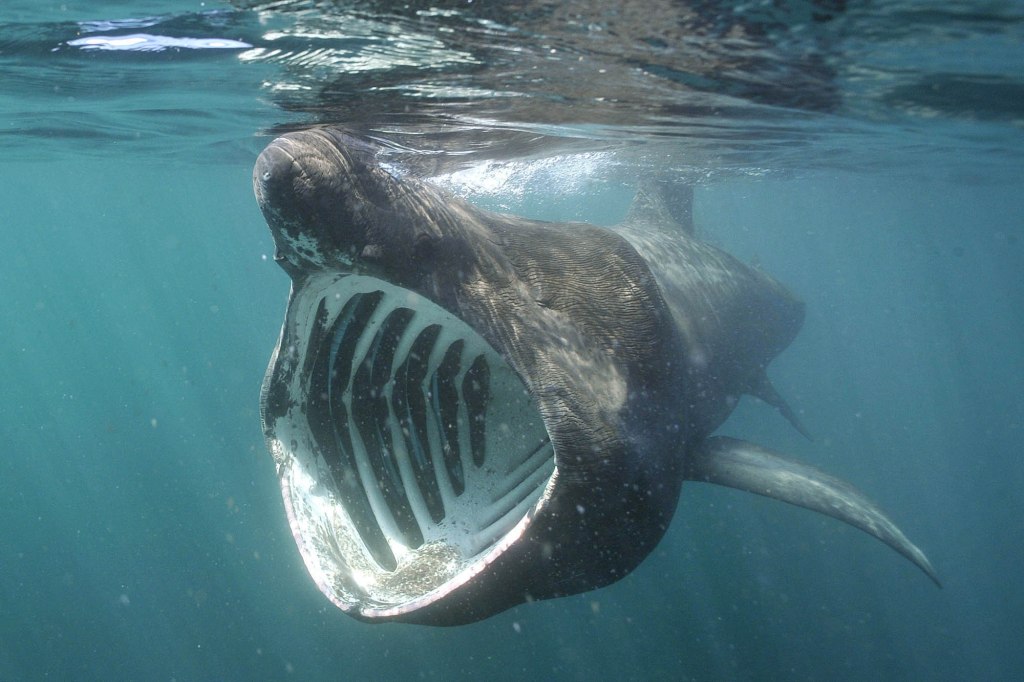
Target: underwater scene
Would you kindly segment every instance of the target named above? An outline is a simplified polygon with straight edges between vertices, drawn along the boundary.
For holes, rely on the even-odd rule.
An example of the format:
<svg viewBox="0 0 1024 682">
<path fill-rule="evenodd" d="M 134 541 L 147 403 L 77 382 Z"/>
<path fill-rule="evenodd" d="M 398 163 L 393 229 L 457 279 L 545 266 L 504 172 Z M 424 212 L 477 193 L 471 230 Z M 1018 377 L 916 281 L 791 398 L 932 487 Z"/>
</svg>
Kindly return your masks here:
<svg viewBox="0 0 1024 682">
<path fill-rule="evenodd" d="M 1011 680 L 1024 675 L 1024 7 L 1016 2 L 609 0 L 34 1 L 9 0 L 0 9 L 0 234 L 3 238 L 0 412 L 0 680 Z"/>
</svg>

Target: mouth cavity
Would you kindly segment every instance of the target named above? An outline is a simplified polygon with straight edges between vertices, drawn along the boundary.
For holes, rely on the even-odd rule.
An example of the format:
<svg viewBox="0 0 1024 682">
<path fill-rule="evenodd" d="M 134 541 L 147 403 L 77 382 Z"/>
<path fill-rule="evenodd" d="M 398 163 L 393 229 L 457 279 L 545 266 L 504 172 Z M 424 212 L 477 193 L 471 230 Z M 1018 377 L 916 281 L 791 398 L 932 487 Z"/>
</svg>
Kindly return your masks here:
<svg viewBox="0 0 1024 682">
<path fill-rule="evenodd" d="M 333 272 L 313 275 L 293 294 L 282 335 L 264 383 L 262 410 L 268 442 L 276 460 L 291 527 L 310 573 L 325 594 L 340 608 L 369 618 L 412 611 L 445 596 L 473 576 L 521 535 L 554 473 L 554 452 L 537 406 L 519 376 L 490 345 L 463 321 L 420 295 L 372 277 Z"/>
</svg>

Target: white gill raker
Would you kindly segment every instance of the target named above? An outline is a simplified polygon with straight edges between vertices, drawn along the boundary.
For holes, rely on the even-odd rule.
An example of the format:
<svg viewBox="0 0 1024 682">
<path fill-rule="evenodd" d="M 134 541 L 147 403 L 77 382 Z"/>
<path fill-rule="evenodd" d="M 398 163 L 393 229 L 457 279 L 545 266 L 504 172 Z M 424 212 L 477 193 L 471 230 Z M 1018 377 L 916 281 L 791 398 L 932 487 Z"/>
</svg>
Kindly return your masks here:
<svg viewBox="0 0 1024 682">
<path fill-rule="evenodd" d="M 550 440 L 545 429 L 541 433 L 542 437 L 537 441 L 538 445 L 533 450 L 528 447 L 516 448 L 515 451 L 510 453 L 506 463 L 506 475 L 517 469 L 536 457 L 537 453 L 545 444 L 549 444 Z M 516 435 L 513 429 L 509 431 L 509 434 L 514 440 Z M 539 421 L 540 417 L 535 415 L 535 419 Z"/>
<path fill-rule="evenodd" d="M 475 555 L 484 550 L 511 530 L 523 517 L 536 502 L 536 496 L 528 495 L 521 500 L 506 513 L 489 526 L 482 528 L 473 534 L 470 547 L 471 555 Z"/>
<path fill-rule="evenodd" d="M 485 341 L 441 310 L 425 306 L 407 291 L 349 279 L 345 299 L 334 295 L 323 356 L 313 369 L 322 377 L 312 390 L 310 415 L 332 452 L 330 465 L 341 493 L 346 479 L 358 486 L 345 495 L 344 510 L 363 545 L 383 572 L 415 556 L 424 541 L 458 547 L 466 559 L 487 548 L 515 526 L 533 503 L 554 466 L 552 447 L 519 379 Z"/>
<path fill-rule="evenodd" d="M 533 451 L 527 451 L 528 455 L 514 468 L 503 474 L 501 478 L 503 485 L 495 490 L 492 496 L 491 506 L 498 503 L 514 491 L 525 480 L 529 478 L 548 461 L 553 459 L 552 447 L 549 440 L 545 437 Z"/>
<path fill-rule="evenodd" d="M 544 471 L 547 476 L 551 473 L 545 469 L 554 467 L 553 460 L 554 460 L 553 447 L 547 438 L 515 469 L 501 478 L 505 486 L 494 491 L 492 498 L 492 506 L 500 504 L 511 495 L 515 495 L 517 489 L 521 489 L 523 482 L 535 477 L 537 471 Z"/>
<path fill-rule="evenodd" d="M 460 360 L 460 367 L 454 381 L 455 390 L 458 396 L 456 417 L 457 439 L 465 487 L 467 491 L 474 485 L 478 468 L 473 461 L 470 431 L 470 421 L 471 417 L 464 392 L 464 380 L 467 372 L 477 354 L 467 338 Z"/>
<path fill-rule="evenodd" d="M 450 345 L 459 339 L 447 331 L 443 326 L 441 334 L 431 352 L 425 384 L 422 388 L 429 399 L 429 407 L 427 423 L 430 459 L 441 494 L 446 517 L 450 515 L 456 507 L 459 495 L 455 490 L 443 456 L 444 448 L 444 438 L 440 424 L 440 408 L 438 404 L 438 397 L 432 389 L 433 378 L 439 368 Z"/>
<path fill-rule="evenodd" d="M 493 524 L 497 518 L 501 517 L 510 509 L 520 504 L 523 499 L 529 499 L 533 497 L 532 493 L 549 477 L 551 473 L 545 465 L 549 463 L 551 447 L 547 442 L 543 447 L 539 448 L 531 459 L 517 470 L 516 476 L 505 477 L 502 481 L 505 486 L 505 490 L 495 495 L 491 503 L 485 508 L 481 509 L 481 514 L 477 519 L 479 528 L 483 528 Z"/>
<path fill-rule="evenodd" d="M 434 525 L 425 499 L 414 470 L 410 454 L 406 446 L 401 424 L 392 412 L 388 421 L 393 451 L 393 457 L 397 465 L 402 483 L 402 488 L 422 535 L 426 536 L 426 530 Z M 389 410 L 391 408 L 391 395 L 388 389 Z"/>
<path fill-rule="evenodd" d="M 399 558 L 409 551 L 411 545 L 419 545 L 402 527 L 392 508 L 392 503 L 408 507 L 418 525 L 416 506 L 406 493 L 404 500 L 394 498 L 406 492 L 393 491 L 390 502 L 384 489 L 389 483 L 380 479 L 369 460 L 372 456 L 367 447 L 356 417 L 366 405 L 354 405 L 354 399 L 364 403 L 373 397 L 356 392 L 355 386 L 360 374 L 360 369 L 366 362 L 371 368 L 375 360 L 373 354 L 379 351 L 381 341 L 378 337 L 384 322 L 396 308 L 393 295 L 381 291 L 384 295 L 365 324 L 351 356 L 345 359 L 350 365 L 350 378 L 343 397 L 348 414 L 349 428 L 353 442 L 359 474 L 378 525 L 384 534 L 395 557 Z M 387 452 L 380 442 L 377 455 L 381 460 L 390 457 L 395 461 L 392 441 L 392 452 Z M 363 423 L 365 429 L 373 430 L 377 426 Z"/>
<path fill-rule="evenodd" d="M 396 559 L 400 560 L 409 550 L 404 541 L 398 541 L 404 537 L 385 499 L 379 483 L 368 460 L 368 452 L 353 416 L 351 401 L 351 391 L 347 391 L 343 397 L 348 413 L 348 424 L 357 470 L 376 522 Z"/>
<path fill-rule="evenodd" d="M 351 371 L 347 393 L 351 394 L 356 378 L 357 369 L 367 360 L 367 355 L 371 350 L 375 340 L 377 330 L 393 309 L 391 298 L 384 291 L 384 296 L 378 304 L 364 326 L 350 360 Z M 369 357 L 371 364 L 373 359 Z"/>
<path fill-rule="evenodd" d="M 410 487 L 418 484 L 411 460 L 405 460 L 410 465 L 404 476 L 399 466 L 397 445 L 404 447 L 404 435 L 393 430 L 392 426 L 397 417 L 394 408 L 395 357 L 394 353 L 402 336 L 406 333 L 414 313 L 410 308 L 400 306 L 390 309 L 374 334 L 373 343 L 367 351 L 364 361 L 356 373 L 352 391 L 359 404 L 352 406 L 362 427 L 373 442 L 369 455 L 385 498 L 409 547 L 418 547 L 423 542 L 422 527 L 413 508 L 415 499 L 409 495 Z M 414 497 L 421 502 L 420 509 L 430 512 L 426 501 L 418 494 Z M 400 438 L 397 442 L 392 440 L 395 434 Z M 393 303 L 394 297 L 387 303 Z"/>
<path fill-rule="evenodd" d="M 428 529 L 434 525 L 427 503 L 412 461 L 412 455 L 406 446 L 407 439 L 411 436 L 402 432 L 405 428 L 414 429 L 414 425 L 410 422 L 407 427 L 403 427 L 400 417 L 395 412 L 394 394 L 398 369 L 407 359 L 415 340 L 424 328 L 417 324 L 419 316 L 413 310 L 413 315 L 402 334 L 396 348 L 389 372 L 390 379 L 385 385 L 384 389 L 388 410 L 387 424 L 390 429 L 394 460 L 397 464 L 404 492 L 408 500 L 422 535 L 426 537 Z M 428 459 L 434 459 L 429 452 Z"/>
<path fill-rule="evenodd" d="M 343 338 L 359 327 L 360 321 L 357 312 L 362 297 L 349 298 L 330 322 L 323 321 L 325 336 L 319 336 L 319 346 L 307 348 L 307 353 L 320 358 L 311 365 L 306 388 L 309 399 L 305 411 L 311 427 L 316 426 L 316 431 L 311 434 L 318 447 L 318 461 L 323 463 L 320 476 L 327 476 L 335 482 L 337 493 L 344 496 L 346 479 L 349 483 L 349 492 L 356 493 L 350 484 L 355 483 L 365 507 L 356 502 L 355 515 L 348 515 L 367 548 L 376 547 L 375 557 L 387 562 L 387 557 L 379 554 L 381 547 L 376 541 L 385 542 L 375 518 L 372 522 L 367 518 L 373 516 L 373 510 L 364 488 L 358 481 L 359 476 L 352 449 L 348 420 L 337 415 L 337 408 L 347 413 L 343 398 L 345 388 L 338 379 L 349 370 L 343 359 L 344 372 L 338 372 L 338 358 Z M 321 299 L 316 309 L 324 306 L 326 299 Z"/>
</svg>

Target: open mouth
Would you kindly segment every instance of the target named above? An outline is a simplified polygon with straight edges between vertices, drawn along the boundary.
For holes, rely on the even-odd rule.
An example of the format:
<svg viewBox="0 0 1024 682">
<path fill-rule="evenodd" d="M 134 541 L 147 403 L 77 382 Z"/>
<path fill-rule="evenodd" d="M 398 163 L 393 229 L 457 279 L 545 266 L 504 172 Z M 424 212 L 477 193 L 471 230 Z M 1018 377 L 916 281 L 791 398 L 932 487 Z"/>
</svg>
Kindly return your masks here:
<svg viewBox="0 0 1024 682">
<path fill-rule="evenodd" d="M 293 293 L 280 340 L 264 381 L 261 409 L 268 442 L 277 464 L 290 524 L 309 571 L 323 592 L 342 609 L 368 618 L 412 611 L 451 592 L 488 564 L 523 533 L 555 470 L 553 447 L 537 407 L 520 377 L 480 335 L 451 313 L 418 294 L 369 276 L 322 272 L 305 279 Z"/>
</svg>

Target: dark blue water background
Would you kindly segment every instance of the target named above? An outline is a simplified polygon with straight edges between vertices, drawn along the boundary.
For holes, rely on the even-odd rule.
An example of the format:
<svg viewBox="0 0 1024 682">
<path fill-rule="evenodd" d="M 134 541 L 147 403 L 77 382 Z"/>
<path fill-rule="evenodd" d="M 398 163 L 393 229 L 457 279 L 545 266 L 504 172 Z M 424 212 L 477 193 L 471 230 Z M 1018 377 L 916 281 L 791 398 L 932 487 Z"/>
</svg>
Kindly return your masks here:
<svg viewBox="0 0 1024 682">
<path fill-rule="evenodd" d="M 858 4 L 812 20 L 829 2 L 742 16 L 702 2 L 682 41 L 652 12 L 648 39 L 638 40 L 605 11 L 622 3 L 569 3 L 578 19 L 551 16 L 547 3 L 521 3 L 500 12 L 483 4 L 273 3 L 258 10 L 209 2 L 13 2 L 0 13 L 0 234 L 2 238 L 0 355 L 0 680 L 694 679 L 1007 680 L 1024 674 L 1024 349 L 1024 8 L 1020 3 Z M 395 159 L 486 206 L 545 218 L 613 224 L 625 214 L 634 187 L 646 177 L 678 177 L 696 186 L 696 224 L 704 237 L 777 276 L 808 303 L 806 328 L 770 370 L 775 383 L 801 413 L 816 440 L 806 442 L 770 409 L 748 398 L 721 431 L 769 445 L 849 480 L 875 498 L 928 554 L 945 584 L 941 591 L 889 548 L 830 519 L 747 494 L 687 483 L 675 521 L 659 548 L 635 573 L 609 588 L 571 598 L 521 606 L 479 624 L 452 629 L 357 623 L 329 605 L 309 579 L 290 534 L 257 414 L 259 385 L 283 315 L 288 279 L 271 260 L 272 242 L 251 195 L 251 163 L 276 130 L 332 118 L 392 144 Z M 718 52 L 722 35 L 740 25 L 754 38 Z"/>
</svg>

